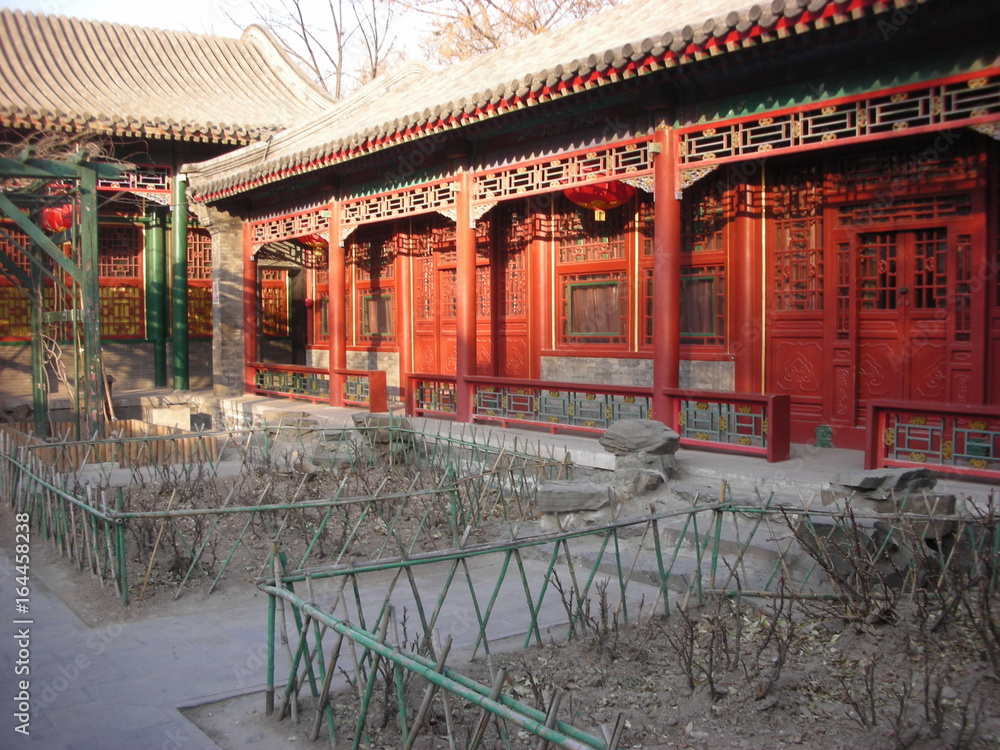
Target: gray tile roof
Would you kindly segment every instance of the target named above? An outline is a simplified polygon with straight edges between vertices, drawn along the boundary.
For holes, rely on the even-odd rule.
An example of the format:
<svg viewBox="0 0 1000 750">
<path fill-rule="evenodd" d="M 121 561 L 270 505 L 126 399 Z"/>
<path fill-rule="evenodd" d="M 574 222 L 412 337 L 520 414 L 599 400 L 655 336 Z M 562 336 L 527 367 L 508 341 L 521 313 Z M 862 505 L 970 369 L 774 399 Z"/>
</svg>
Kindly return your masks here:
<svg viewBox="0 0 1000 750">
<path fill-rule="evenodd" d="M 49 130 L 96 131 L 114 135 L 236 143 L 245 143 L 309 118 L 331 105 L 329 96 L 307 79 L 279 48 L 271 36 L 258 27 L 250 27 L 239 40 L 2 9 L 0 13 L 0 126 Z"/>
<path fill-rule="evenodd" d="M 258 144 L 191 167 L 191 190 L 196 200 L 212 201 L 431 133 L 457 127 L 538 102 L 558 98 L 625 78 L 730 52 L 875 13 L 891 11 L 895 5 L 889 0 L 773 0 L 733 10 L 734 0 L 638 0 L 436 72 L 407 70 L 378 96 L 359 93 L 361 105 L 339 104 L 306 124 L 275 135 L 267 144 Z"/>
</svg>

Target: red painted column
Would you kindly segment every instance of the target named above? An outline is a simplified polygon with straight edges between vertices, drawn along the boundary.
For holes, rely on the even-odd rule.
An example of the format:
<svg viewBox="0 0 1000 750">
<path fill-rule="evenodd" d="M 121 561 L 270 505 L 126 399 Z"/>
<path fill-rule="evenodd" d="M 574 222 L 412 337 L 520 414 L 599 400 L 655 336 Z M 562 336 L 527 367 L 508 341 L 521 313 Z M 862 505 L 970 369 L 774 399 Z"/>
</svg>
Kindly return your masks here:
<svg viewBox="0 0 1000 750">
<path fill-rule="evenodd" d="M 653 317 L 654 346 L 653 355 L 653 417 L 662 422 L 672 425 L 673 417 L 671 410 L 672 400 L 662 393 L 664 388 L 677 388 L 679 383 L 680 342 L 680 311 L 679 300 L 681 257 L 681 215 L 677 181 L 676 138 L 672 130 L 665 126 L 659 126 L 655 132 L 654 143 L 660 150 L 654 157 L 654 284 Z"/>
<path fill-rule="evenodd" d="M 472 188 L 472 175 L 464 170 L 458 174 L 459 190 L 457 194 L 456 237 L 457 262 L 456 273 L 456 313 L 457 317 L 456 368 L 456 415 L 459 422 L 470 422 L 472 413 L 472 394 L 467 379 L 476 373 L 476 314 L 475 303 L 476 281 L 476 240 L 471 208 Z"/>
<path fill-rule="evenodd" d="M 335 374 L 335 369 L 346 369 L 346 281 L 345 252 L 343 247 L 339 201 L 333 200 L 330 205 L 330 224 L 328 240 L 329 266 L 329 297 L 328 312 L 330 387 L 330 403 L 334 406 L 343 406 L 343 394 L 341 378 Z"/>
<path fill-rule="evenodd" d="M 731 290 L 728 296 L 733 302 L 730 310 L 733 323 L 731 327 L 732 351 L 734 362 L 734 390 L 742 392 L 763 392 L 763 375 L 761 366 L 762 340 L 761 300 L 760 226 L 754 219 L 754 215 L 759 215 L 760 199 L 759 175 L 756 184 L 749 183 L 733 187 L 737 194 L 737 213 L 735 219 L 735 252 L 730 259 L 735 273 L 727 274 Z"/>
<path fill-rule="evenodd" d="M 253 365 L 257 360 L 258 311 L 257 274 L 257 264 L 254 258 L 249 224 L 244 221 L 242 242 L 243 248 L 243 285 L 242 289 L 243 307 L 244 393 L 252 393 L 254 389 L 255 371 Z"/>
<path fill-rule="evenodd" d="M 405 404 L 410 404 L 407 376 L 412 373 L 412 328 L 415 315 L 412 302 L 412 249 L 398 255 L 396 261 L 396 276 L 398 280 L 396 288 L 397 307 L 396 311 L 397 319 L 396 327 L 399 363 L 399 378 L 400 398 Z M 412 220 L 402 220 L 401 227 L 412 237 Z M 406 247 L 412 247 L 412 243 L 407 242 Z"/>
</svg>

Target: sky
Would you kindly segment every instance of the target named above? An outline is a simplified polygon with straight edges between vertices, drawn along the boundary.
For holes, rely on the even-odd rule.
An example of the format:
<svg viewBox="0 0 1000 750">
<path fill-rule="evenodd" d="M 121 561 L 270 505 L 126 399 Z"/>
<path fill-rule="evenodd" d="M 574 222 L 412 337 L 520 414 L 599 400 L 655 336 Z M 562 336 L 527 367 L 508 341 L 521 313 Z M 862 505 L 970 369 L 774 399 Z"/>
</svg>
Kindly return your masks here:
<svg viewBox="0 0 1000 750">
<path fill-rule="evenodd" d="M 227 20 L 226 13 L 244 19 L 244 24 L 252 23 L 252 12 L 249 8 L 249 3 L 238 0 L 168 0 L 164 2 L 150 2 L 146 0 L 45 0 L 0 0 L 0 6 L 14 9 L 67 16 L 91 20 L 109 21 L 123 24 L 222 36 L 239 37 L 241 30 Z"/>
</svg>

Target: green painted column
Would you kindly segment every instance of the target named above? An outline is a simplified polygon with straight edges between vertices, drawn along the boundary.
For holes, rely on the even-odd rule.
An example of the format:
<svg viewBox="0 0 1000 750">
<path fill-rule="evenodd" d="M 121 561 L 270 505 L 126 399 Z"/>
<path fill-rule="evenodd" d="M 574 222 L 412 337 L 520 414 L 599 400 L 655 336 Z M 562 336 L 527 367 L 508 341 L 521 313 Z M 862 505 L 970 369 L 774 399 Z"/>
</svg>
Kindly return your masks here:
<svg viewBox="0 0 1000 750">
<path fill-rule="evenodd" d="M 171 273 L 172 341 L 173 390 L 187 390 L 189 385 L 188 327 L 187 322 L 187 220 L 186 175 L 178 174 L 174 181 L 172 200 Z"/>
<path fill-rule="evenodd" d="M 154 360 L 154 385 L 159 388 L 167 386 L 167 367 L 166 350 L 167 332 L 169 317 L 167 313 L 166 228 L 166 212 L 164 208 L 157 207 L 152 209 L 146 233 L 145 248 L 147 289 L 146 294 L 146 324 L 147 336 L 153 344 Z"/>
<path fill-rule="evenodd" d="M 85 438 L 103 437 L 104 382 L 101 355 L 99 278 L 99 252 L 97 234 L 97 177 L 95 169 L 82 164 L 79 168 L 81 201 L 80 230 L 80 258 L 81 274 L 80 291 L 82 315 L 84 372 L 83 401 L 84 410 L 83 429 Z"/>
</svg>

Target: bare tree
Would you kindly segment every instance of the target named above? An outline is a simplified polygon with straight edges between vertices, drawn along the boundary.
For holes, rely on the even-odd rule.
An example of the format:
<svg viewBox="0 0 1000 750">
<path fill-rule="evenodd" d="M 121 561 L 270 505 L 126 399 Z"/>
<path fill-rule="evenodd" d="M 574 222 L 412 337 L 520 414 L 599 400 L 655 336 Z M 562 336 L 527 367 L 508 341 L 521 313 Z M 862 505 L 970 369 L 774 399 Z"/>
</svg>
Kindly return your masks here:
<svg viewBox="0 0 1000 750">
<path fill-rule="evenodd" d="M 402 58 L 402 53 L 395 47 L 395 37 L 392 31 L 394 20 L 394 5 L 386 0 L 357 0 L 351 4 L 363 51 L 363 60 L 358 68 L 357 77 L 360 84 L 368 83 L 382 73 L 390 66 Z"/>
<path fill-rule="evenodd" d="M 395 4 L 412 12 L 424 15 L 430 21 L 430 35 L 424 39 L 425 51 L 431 59 L 446 64 L 491 51 L 618 4 L 619 0 L 389 0 Z"/>
<path fill-rule="evenodd" d="M 313 3 L 308 0 L 275 0 L 267 3 L 254 3 L 251 7 L 258 23 L 268 30 L 291 57 L 335 99 L 339 99 L 350 91 L 352 79 L 364 83 L 373 79 L 398 57 L 392 32 L 393 10 L 389 0 L 327 0 L 323 3 Z M 231 22 L 239 24 L 233 17 L 229 16 Z"/>
</svg>

